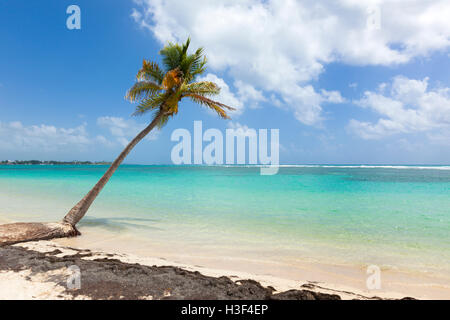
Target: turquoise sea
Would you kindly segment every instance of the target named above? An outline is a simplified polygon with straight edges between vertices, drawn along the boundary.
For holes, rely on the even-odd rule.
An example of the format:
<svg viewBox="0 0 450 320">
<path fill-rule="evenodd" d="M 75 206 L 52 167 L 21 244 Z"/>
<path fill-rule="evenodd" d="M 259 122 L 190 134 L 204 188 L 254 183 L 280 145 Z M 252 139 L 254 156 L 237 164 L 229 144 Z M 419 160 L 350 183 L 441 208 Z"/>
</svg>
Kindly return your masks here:
<svg viewBox="0 0 450 320">
<path fill-rule="evenodd" d="M 80 224 L 80 231 L 99 228 L 116 235 L 127 233 L 143 239 L 170 241 L 193 248 L 216 250 L 216 254 L 226 254 L 228 248 L 233 248 L 269 259 L 291 261 L 304 260 L 356 265 L 376 264 L 385 267 L 446 274 L 450 275 L 450 166 L 282 166 L 276 176 L 261 176 L 257 167 L 158 166 L 124 165 L 117 171 Z M 57 221 L 88 191 L 108 167 L 104 166 L 0 166 L 0 216 L 4 221 Z"/>
</svg>

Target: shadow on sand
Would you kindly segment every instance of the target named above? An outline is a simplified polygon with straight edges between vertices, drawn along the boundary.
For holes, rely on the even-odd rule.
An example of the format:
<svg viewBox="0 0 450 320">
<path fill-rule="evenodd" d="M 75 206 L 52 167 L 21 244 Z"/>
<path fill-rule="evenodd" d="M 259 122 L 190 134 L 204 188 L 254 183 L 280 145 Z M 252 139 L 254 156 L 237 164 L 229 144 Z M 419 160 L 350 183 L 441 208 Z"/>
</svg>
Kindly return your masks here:
<svg viewBox="0 0 450 320">
<path fill-rule="evenodd" d="M 110 231 L 116 231 L 116 232 L 125 230 L 130 229 L 155 230 L 162 231 L 163 229 L 155 226 L 160 220 L 156 219 L 144 218 L 116 217 L 94 218 L 94 217 L 87 216 L 82 219 L 78 225 L 80 227 L 99 227 L 104 228 Z"/>
</svg>

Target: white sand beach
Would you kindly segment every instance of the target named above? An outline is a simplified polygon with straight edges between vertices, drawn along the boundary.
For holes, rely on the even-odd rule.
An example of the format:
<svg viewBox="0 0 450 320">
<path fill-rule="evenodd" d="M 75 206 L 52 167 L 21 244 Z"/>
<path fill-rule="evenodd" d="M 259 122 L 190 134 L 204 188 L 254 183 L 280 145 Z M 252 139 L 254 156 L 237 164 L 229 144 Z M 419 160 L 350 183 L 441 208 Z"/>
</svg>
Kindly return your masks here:
<svg viewBox="0 0 450 320">
<path fill-rule="evenodd" d="M 365 283 L 367 276 L 363 270 L 358 270 L 342 266 L 313 265 L 305 263 L 301 265 L 291 266 L 278 265 L 262 261 L 250 261 L 245 259 L 205 256 L 199 254 L 190 256 L 186 253 L 182 255 L 168 254 L 148 248 L 146 254 L 142 254 L 142 248 L 133 248 L 133 244 L 119 239 L 109 239 L 105 237 L 102 241 L 92 235 L 87 234 L 80 237 L 23 243 L 12 246 L 39 252 L 53 252 L 58 249 L 57 257 L 61 257 L 75 255 L 79 252 L 91 251 L 92 255 L 80 258 L 86 260 L 105 259 L 116 259 L 128 264 L 139 264 L 143 266 L 169 266 L 181 268 L 188 271 L 197 271 L 206 276 L 213 277 L 220 277 L 225 276 L 234 281 L 245 279 L 251 279 L 259 282 L 264 287 L 273 287 L 278 292 L 304 288 L 321 293 L 336 294 L 343 299 L 372 299 L 376 298 L 391 299 L 400 299 L 406 297 L 412 297 L 418 299 L 448 299 L 450 290 L 449 285 L 442 280 L 430 277 L 420 277 L 392 271 L 382 271 L 382 288 L 378 290 L 368 290 Z M 61 279 L 68 279 L 72 273 L 65 267 L 57 269 L 42 270 L 35 272 L 26 268 L 16 271 L 1 269 L 0 274 L 0 281 L 3 285 L 0 291 L 0 299 L 90 299 L 90 296 L 78 295 L 74 296 L 68 291 Z M 83 271 L 81 271 L 81 286 L 83 286 Z"/>
</svg>

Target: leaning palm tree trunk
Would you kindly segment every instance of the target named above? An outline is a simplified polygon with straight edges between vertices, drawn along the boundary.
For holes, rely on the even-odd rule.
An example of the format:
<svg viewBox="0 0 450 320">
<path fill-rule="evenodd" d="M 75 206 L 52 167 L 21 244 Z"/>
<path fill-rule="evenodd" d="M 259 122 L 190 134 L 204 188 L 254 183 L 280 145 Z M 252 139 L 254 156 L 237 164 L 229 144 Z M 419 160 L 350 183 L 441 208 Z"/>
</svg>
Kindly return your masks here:
<svg viewBox="0 0 450 320">
<path fill-rule="evenodd" d="M 131 141 L 115 160 L 99 181 L 97 183 L 85 196 L 85 197 L 78 202 L 67 214 L 64 218 L 63 222 L 74 226 L 81 220 L 88 210 L 92 203 L 109 180 L 113 174 L 125 158 L 138 142 L 139 142 L 158 124 L 161 116 L 160 114 L 143 130 Z"/>
<path fill-rule="evenodd" d="M 85 197 L 76 204 L 67 214 L 61 222 L 53 223 L 17 223 L 0 225 L 0 246 L 5 245 L 28 241 L 45 240 L 80 235 L 79 231 L 74 227 L 84 216 L 95 199 L 116 170 L 136 144 L 144 138 L 160 121 L 164 113 L 160 112 L 147 127 L 143 130 L 128 144 L 93 188 L 87 193 Z"/>
</svg>

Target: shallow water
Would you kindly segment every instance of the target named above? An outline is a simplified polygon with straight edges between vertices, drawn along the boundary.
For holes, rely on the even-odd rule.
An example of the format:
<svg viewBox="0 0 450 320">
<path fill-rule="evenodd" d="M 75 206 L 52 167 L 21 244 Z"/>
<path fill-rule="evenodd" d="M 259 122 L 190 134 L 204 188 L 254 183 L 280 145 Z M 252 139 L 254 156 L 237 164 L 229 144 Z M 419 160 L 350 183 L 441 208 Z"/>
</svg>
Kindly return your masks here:
<svg viewBox="0 0 450 320">
<path fill-rule="evenodd" d="M 80 231 L 103 230 L 114 237 L 139 239 L 155 243 L 174 244 L 181 250 L 198 250 L 213 255 L 240 255 L 290 264 L 302 261 L 365 266 L 373 263 L 385 269 L 398 269 L 419 272 L 450 275 L 450 167 L 334 166 L 282 166 L 276 176 L 261 176 L 257 167 L 142 166 L 124 165 L 118 170 L 94 203 L 87 215 L 80 224 Z M 46 221 L 59 220 L 88 191 L 107 168 L 106 166 L 0 166 L 0 219 L 19 221 Z"/>
</svg>

